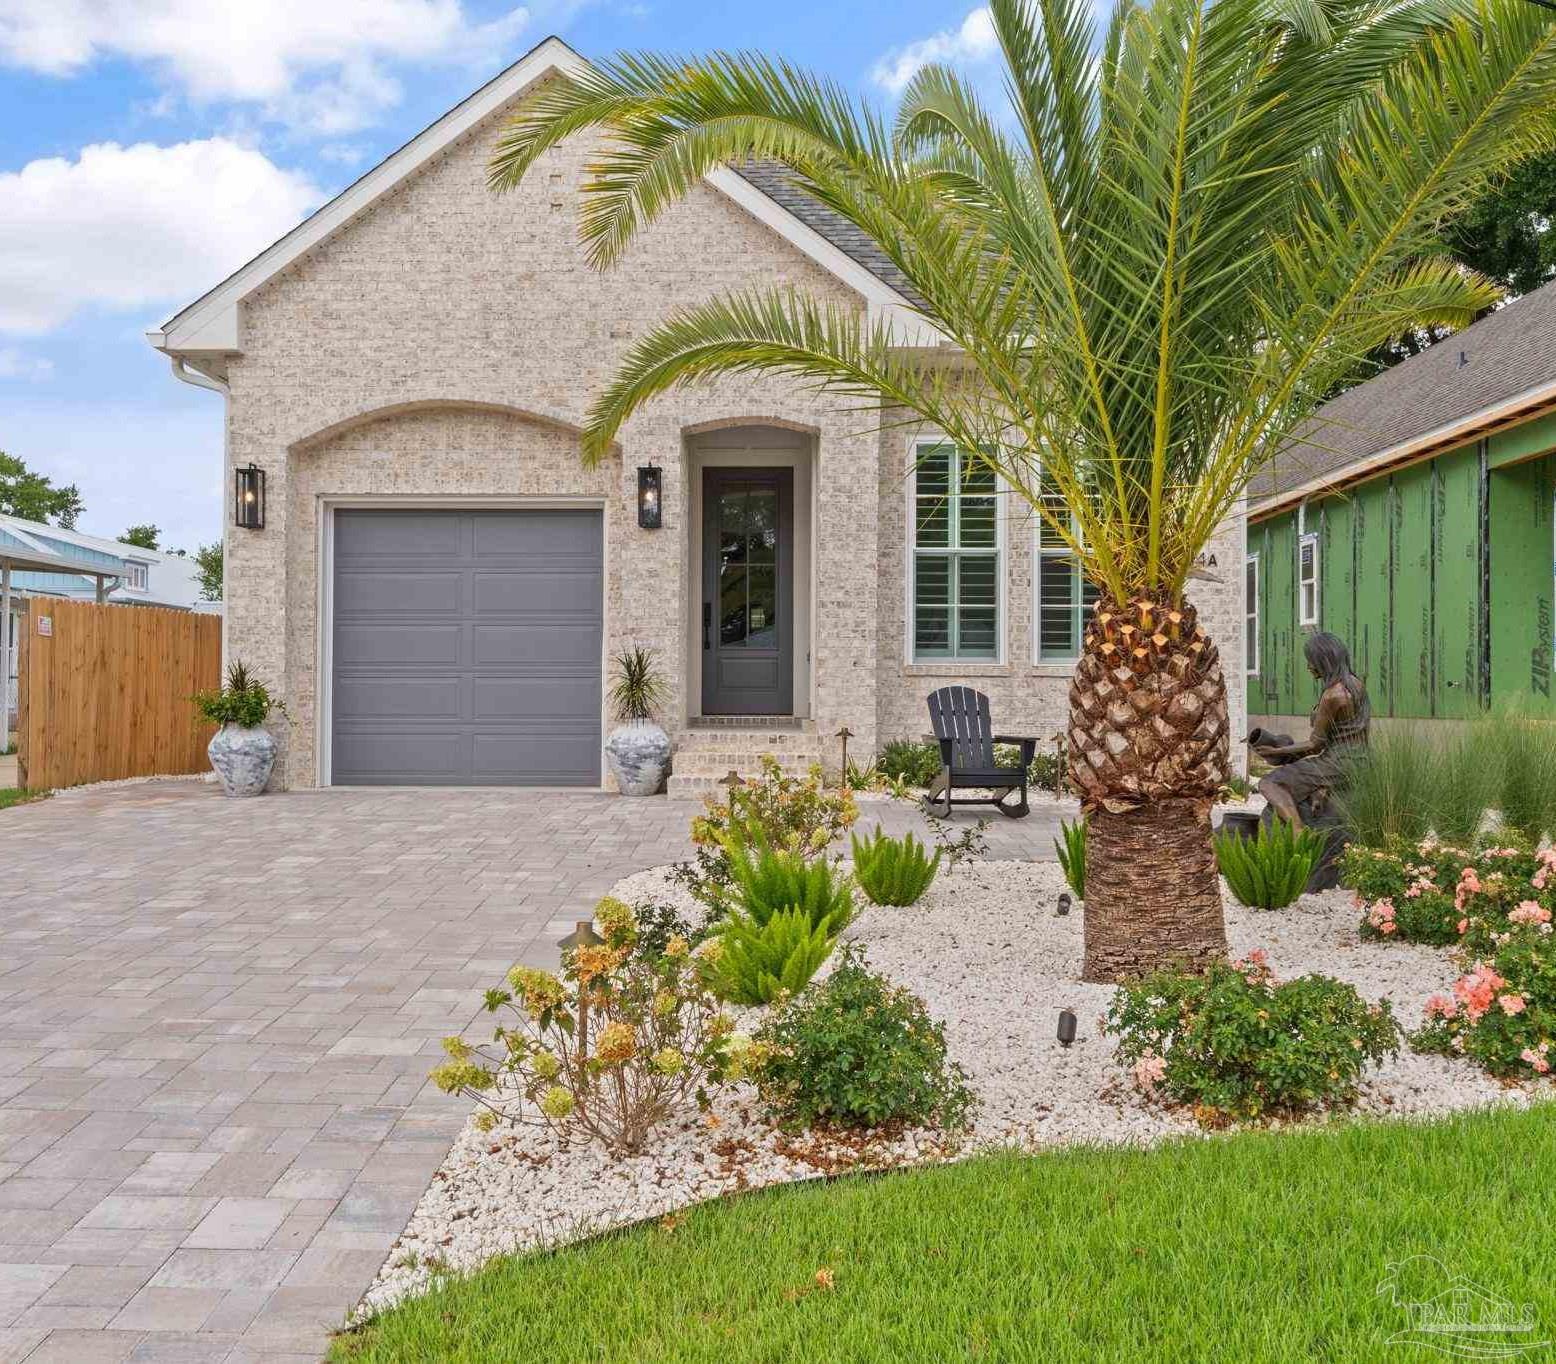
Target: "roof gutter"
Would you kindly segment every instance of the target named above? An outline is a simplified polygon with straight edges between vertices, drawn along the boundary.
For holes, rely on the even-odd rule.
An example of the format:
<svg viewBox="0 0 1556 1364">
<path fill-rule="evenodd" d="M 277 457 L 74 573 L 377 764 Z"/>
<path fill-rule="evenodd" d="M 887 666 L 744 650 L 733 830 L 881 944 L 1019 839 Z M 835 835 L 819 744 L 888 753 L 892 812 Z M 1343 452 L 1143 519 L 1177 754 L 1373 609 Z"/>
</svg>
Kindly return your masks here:
<svg viewBox="0 0 1556 1364">
<path fill-rule="evenodd" d="M 1340 485 L 1361 481 L 1368 475 L 1404 462 L 1412 457 L 1447 443 L 1463 443 L 1458 439 L 1487 434 L 1486 428 L 1508 424 L 1531 408 L 1556 402 L 1556 380 L 1542 384 L 1387 448 L 1366 458 L 1250 505 L 1247 517 L 1259 519 L 1333 490 Z"/>
</svg>

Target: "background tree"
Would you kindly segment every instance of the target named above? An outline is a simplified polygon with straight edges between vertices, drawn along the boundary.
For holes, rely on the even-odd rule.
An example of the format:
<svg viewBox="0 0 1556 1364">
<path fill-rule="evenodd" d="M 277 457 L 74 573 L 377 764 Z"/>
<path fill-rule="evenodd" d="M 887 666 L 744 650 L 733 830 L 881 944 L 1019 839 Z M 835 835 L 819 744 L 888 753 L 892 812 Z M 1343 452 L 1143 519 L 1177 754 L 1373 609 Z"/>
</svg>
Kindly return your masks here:
<svg viewBox="0 0 1556 1364">
<path fill-rule="evenodd" d="M 119 540 L 124 543 L 151 550 L 159 550 L 160 529 L 153 524 L 138 524 L 130 527 L 120 535 Z"/>
<path fill-rule="evenodd" d="M 208 601 L 221 601 L 223 597 L 224 558 L 223 543 L 219 540 L 209 545 L 199 545 L 194 555 L 195 562 L 199 571 L 201 599 Z"/>
<path fill-rule="evenodd" d="M 0 451 L 0 512 L 41 523 L 52 523 L 64 529 L 73 529 L 84 506 L 76 485 L 57 487 L 46 477 L 29 470 L 21 459 Z"/>
<path fill-rule="evenodd" d="M 1556 155 L 1542 155 L 1523 164 L 1440 230 L 1441 251 L 1499 283 L 1511 298 L 1521 295 L 1556 279 L 1556 235 L 1551 229 L 1556 219 Z M 1449 327 L 1429 326 L 1407 333 L 1375 349 L 1357 375 L 1338 386 L 1342 390 L 1427 349 L 1452 333 Z"/>
<path fill-rule="evenodd" d="M 1070 690 L 1070 776 L 1089 818 L 1084 975 L 1098 981 L 1226 952 L 1208 810 L 1228 771 L 1228 702 L 1218 653 L 1184 592 L 1198 554 L 1236 506 L 1251 474 L 1304 422 L 1322 396 L 1380 343 L 1426 325 L 1462 325 L 1500 296 L 1496 283 L 1441 256 L 1436 232 L 1524 159 L 1556 149 L 1556 14 L 1521 0 L 1119 0 L 1099 41 L 1092 0 L 990 0 L 1011 107 L 992 113 L 953 70 L 926 66 L 907 89 L 893 126 L 834 85 L 757 54 L 621 58 L 541 88 L 504 129 L 490 168 L 495 188 L 514 186 L 549 148 L 589 128 L 604 133 L 584 182 L 581 234 L 595 266 L 616 264 L 635 235 L 722 165 L 752 157 L 784 162 L 798 190 L 855 226 L 903 275 L 913 300 L 909 326 L 793 289 L 747 288 L 681 310 L 635 343 L 585 419 L 583 458 L 601 461 L 635 411 L 667 390 L 734 373 L 783 374 L 893 423 L 922 421 L 999 474 L 1078 560 L 1100 594 Z"/>
</svg>

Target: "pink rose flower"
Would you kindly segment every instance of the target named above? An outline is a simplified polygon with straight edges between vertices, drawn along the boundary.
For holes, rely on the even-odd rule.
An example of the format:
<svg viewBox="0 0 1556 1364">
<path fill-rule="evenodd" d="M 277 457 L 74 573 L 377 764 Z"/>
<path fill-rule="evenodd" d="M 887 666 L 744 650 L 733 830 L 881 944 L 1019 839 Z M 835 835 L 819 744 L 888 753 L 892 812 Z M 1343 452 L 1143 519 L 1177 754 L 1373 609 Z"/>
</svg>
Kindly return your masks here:
<svg viewBox="0 0 1556 1364">
<path fill-rule="evenodd" d="M 1526 1008 L 1526 1002 L 1522 996 L 1514 993 L 1501 995 L 1497 1002 L 1505 1014 L 1513 1016 L 1523 1012 Z"/>
</svg>

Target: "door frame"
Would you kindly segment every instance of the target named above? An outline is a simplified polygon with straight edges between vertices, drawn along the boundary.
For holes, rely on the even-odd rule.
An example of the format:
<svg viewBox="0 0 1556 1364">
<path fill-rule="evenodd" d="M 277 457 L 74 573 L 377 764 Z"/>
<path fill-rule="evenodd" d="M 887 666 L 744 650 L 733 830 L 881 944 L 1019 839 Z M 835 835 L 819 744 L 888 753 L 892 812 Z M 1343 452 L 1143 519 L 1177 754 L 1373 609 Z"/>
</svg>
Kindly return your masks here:
<svg viewBox="0 0 1556 1364">
<path fill-rule="evenodd" d="M 337 509 L 432 510 L 462 511 L 571 509 L 600 511 L 602 523 L 601 746 L 598 758 L 599 786 L 569 787 L 571 791 L 605 790 L 604 741 L 609 732 L 608 669 L 610 653 L 609 596 L 612 554 L 612 517 L 605 497 L 571 496 L 516 497 L 484 495 L 335 494 L 319 497 L 315 530 L 315 561 L 318 566 L 315 602 L 315 722 L 313 740 L 316 787 L 333 787 L 332 760 L 333 715 L 334 515 Z M 342 789 L 405 790 L 423 789 L 411 787 L 338 788 Z M 426 789 L 511 789 L 472 787 Z"/>
<path fill-rule="evenodd" d="M 795 482 L 793 465 L 739 465 L 709 464 L 702 467 L 699 475 L 702 540 L 697 571 L 698 654 L 701 673 L 701 715 L 737 718 L 742 715 L 794 715 L 795 634 Z M 708 572 L 715 562 L 716 548 L 708 542 L 707 530 L 713 504 L 708 491 L 722 481 L 771 481 L 779 495 L 779 531 L 775 581 L 777 591 L 779 676 L 779 708 L 773 711 L 745 712 L 709 711 L 710 654 L 717 654 L 717 644 L 710 648 L 700 647 L 703 636 L 702 613 L 710 598 L 714 603 L 712 629 L 717 629 L 717 584 L 708 583 Z M 786 695 L 787 709 L 781 705 Z"/>
</svg>

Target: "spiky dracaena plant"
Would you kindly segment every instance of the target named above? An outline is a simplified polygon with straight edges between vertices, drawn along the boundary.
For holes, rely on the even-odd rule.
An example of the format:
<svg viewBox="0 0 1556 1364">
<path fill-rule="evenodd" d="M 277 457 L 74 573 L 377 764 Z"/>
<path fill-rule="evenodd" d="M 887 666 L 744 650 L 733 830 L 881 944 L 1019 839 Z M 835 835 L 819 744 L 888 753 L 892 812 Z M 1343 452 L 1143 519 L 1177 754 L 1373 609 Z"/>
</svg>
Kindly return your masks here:
<svg viewBox="0 0 1556 1364">
<path fill-rule="evenodd" d="M 1091 0 L 990 0 L 1010 107 L 990 112 L 956 73 L 932 64 L 916 74 L 892 123 L 830 84 L 761 55 L 623 56 L 542 87 L 505 127 L 491 165 L 493 187 L 513 187 L 548 148 L 585 131 L 600 138 L 585 180 L 581 233 L 593 265 L 611 267 L 638 233 L 725 163 L 781 162 L 798 191 L 861 231 L 901 275 L 902 308 L 852 308 L 792 290 L 753 288 L 687 306 L 636 343 L 592 407 L 581 443 L 585 460 L 600 461 L 634 411 L 668 389 L 736 372 L 787 375 L 894 423 L 924 423 L 1000 474 L 1100 589 L 1071 689 L 1070 776 L 1089 813 L 1085 975 L 1101 980 L 1226 950 L 1207 808 L 1227 775 L 1228 727 L 1222 664 L 1186 593 L 1197 555 L 1234 508 L 1253 470 L 1273 456 L 1371 347 L 1424 324 L 1463 325 L 1497 300 L 1493 284 L 1436 255 L 1435 228 L 1524 158 L 1555 146 L 1556 15 L 1525 0 L 1123 0 L 1098 33 Z"/>
</svg>

